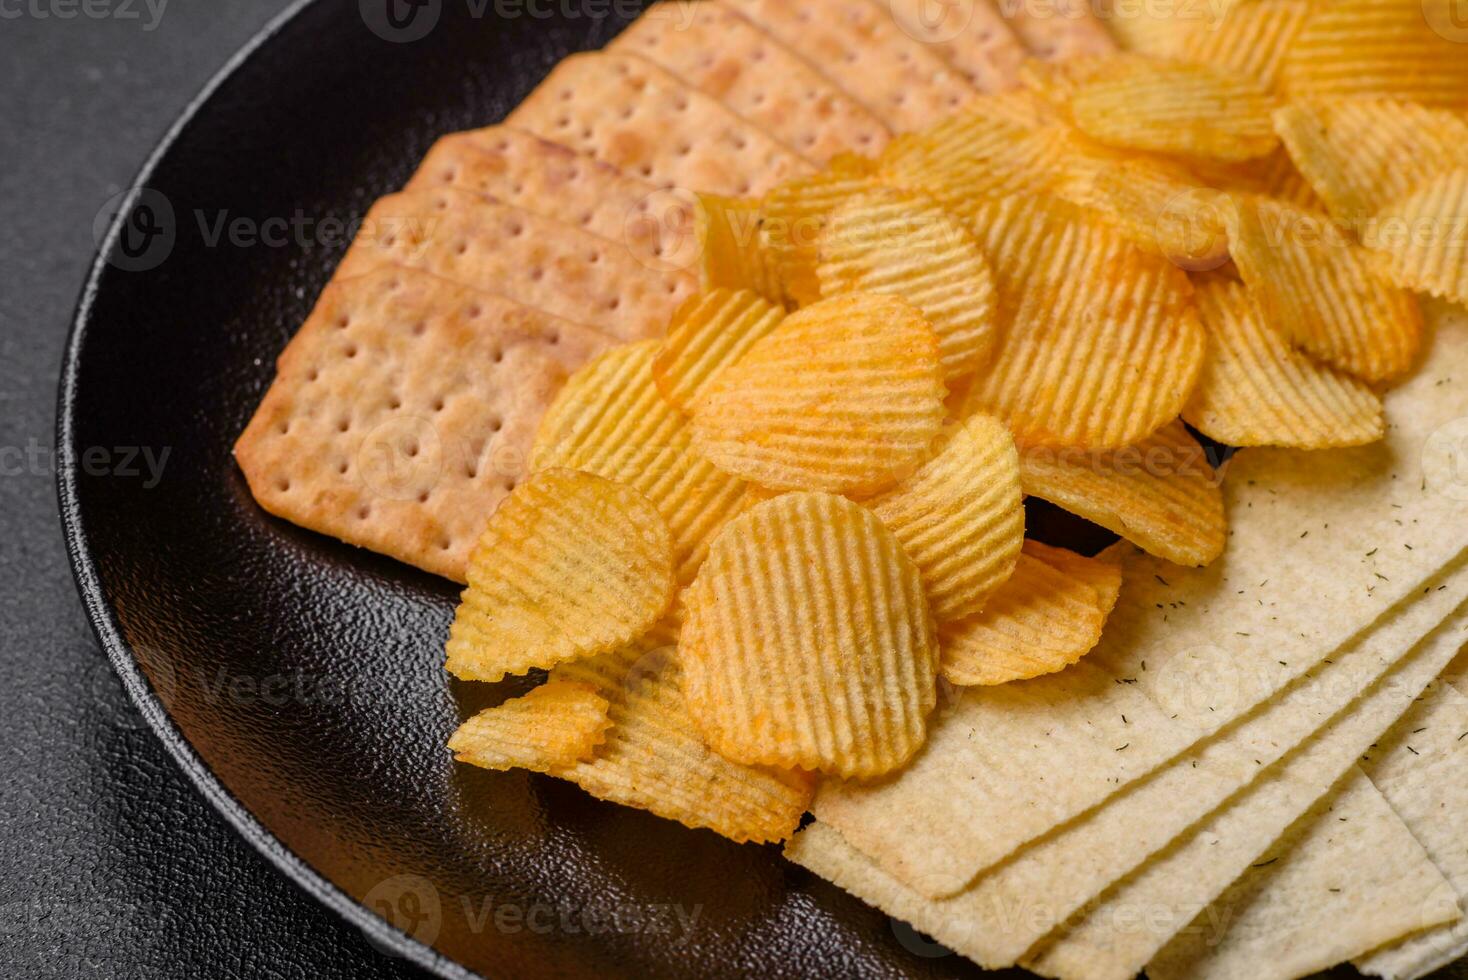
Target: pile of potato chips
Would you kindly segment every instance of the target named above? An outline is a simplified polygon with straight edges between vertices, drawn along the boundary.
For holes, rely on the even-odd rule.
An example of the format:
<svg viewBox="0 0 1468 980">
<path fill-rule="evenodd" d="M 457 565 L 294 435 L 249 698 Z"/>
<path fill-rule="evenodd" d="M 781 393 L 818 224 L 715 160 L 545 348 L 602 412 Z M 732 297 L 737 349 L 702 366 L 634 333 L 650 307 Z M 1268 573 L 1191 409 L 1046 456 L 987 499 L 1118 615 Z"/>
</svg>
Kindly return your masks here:
<svg viewBox="0 0 1468 980">
<path fill-rule="evenodd" d="M 1213 30 L 1156 26 L 1128 52 L 1024 65 L 1017 88 L 980 96 L 927 130 L 896 136 L 874 159 L 845 153 L 754 198 L 701 195 L 696 209 L 702 290 L 675 313 L 665 338 L 618 347 L 577 371 L 541 423 L 531 477 L 500 507 L 469 563 L 469 584 L 449 645 L 449 670 L 471 680 L 552 667 L 544 709 L 515 700 L 468 723 L 452 745 L 461 759 L 492 768 L 522 766 L 565 776 L 598 793 L 742 840 L 778 840 L 793 833 L 817 777 L 866 780 L 899 770 L 922 746 L 940 684 L 995 685 L 1065 669 L 1097 644 L 1122 582 L 1117 565 L 1024 539 L 1024 495 L 1046 499 L 1173 563 L 1208 565 L 1228 539 L 1218 474 L 1187 426 L 1224 445 L 1320 449 L 1372 443 L 1384 434 L 1381 388 L 1411 370 L 1424 339 L 1416 291 L 1468 301 L 1468 245 L 1442 226 L 1468 207 L 1468 56 L 1397 71 L 1441 49 L 1384 0 L 1347 0 L 1316 13 L 1307 0 L 1240 0 Z M 534 706 L 541 734 L 517 736 L 516 724 Z M 1391 24 L 1377 36 L 1355 33 L 1357 24 Z"/>
</svg>

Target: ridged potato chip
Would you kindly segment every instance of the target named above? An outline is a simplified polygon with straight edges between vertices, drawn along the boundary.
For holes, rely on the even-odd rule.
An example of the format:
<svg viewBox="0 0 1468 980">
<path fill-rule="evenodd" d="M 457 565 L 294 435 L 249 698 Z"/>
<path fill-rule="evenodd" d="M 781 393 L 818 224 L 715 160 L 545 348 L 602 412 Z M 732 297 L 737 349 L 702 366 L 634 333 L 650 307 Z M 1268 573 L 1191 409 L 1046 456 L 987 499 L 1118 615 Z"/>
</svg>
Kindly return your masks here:
<svg viewBox="0 0 1468 980">
<path fill-rule="evenodd" d="M 1278 331 L 1266 323 L 1242 283 L 1218 276 L 1195 279 L 1201 317 L 1210 342 L 1199 382 L 1182 416 L 1190 425 L 1216 441 L 1236 447 L 1271 446 L 1312 449 L 1360 445 L 1380 439 L 1384 434 L 1383 406 L 1379 397 L 1364 383 L 1344 373 L 1315 363 L 1293 349 Z"/>
<path fill-rule="evenodd" d="M 990 267 L 973 236 L 962 223 L 924 195 L 885 188 L 868 191 L 849 199 L 833 212 L 822 235 L 818 277 L 824 298 L 855 292 L 900 296 L 916 307 L 938 335 L 940 355 L 946 378 L 970 373 L 982 366 L 997 336 L 996 300 Z"/>
<path fill-rule="evenodd" d="M 785 318 L 785 310 L 750 290 L 717 289 L 689 299 L 676 313 L 652 366 L 655 383 L 663 396 L 681 411 L 689 413 L 695 399 L 723 369 L 735 362 L 757 341 L 772 331 Z"/>
<path fill-rule="evenodd" d="M 1229 163 L 1214 161 L 1189 161 L 1188 166 L 1196 178 L 1225 193 L 1231 198 L 1241 195 L 1257 195 L 1272 198 L 1302 209 L 1319 211 L 1324 210 L 1322 203 L 1304 176 L 1296 168 L 1286 149 L 1282 145 L 1267 156 L 1239 163 Z"/>
<path fill-rule="evenodd" d="M 977 205 L 990 199 L 1049 190 L 1053 182 L 1053 174 L 1064 150 L 1049 127 L 1029 128 L 999 117 L 964 112 L 926 134 L 893 140 L 879 161 L 881 181 L 890 186 L 926 194 L 955 215 L 968 219 Z"/>
<path fill-rule="evenodd" d="M 945 390 L 936 334 L 911 305 L 896 297 L 852 293 L 823 301 L 795 312 L 717 378 L 693 405 L 692 428 L 694 449 L 724 471 L 755 484 L 776 489 L 823 490 L 840 493 L 874 493 L 894 484 L 921 464 L 943 424 Z"/>
<path fill-rule="evenodd" d="M 1367 251 L 1346 237 L 1327 216 L 1269 200 L 1243 197 L 1229 213 L 1230 252 L 1239 272 L 1259 306 L 1265 322 L 1287 332 L 1290 341 L 1318 359 L 1370 382 L 1386 381 L 1409 371 L 1421 343 L 1422 315 L 1416 298 L 1391 283 L 1375 268 Z"/>
<path fill-rule="evenodd" d="M 674 596 L 673 544 L 668 525 L 650 501 L 636 490 L 588 473 L 553 468 L 536 474 L 513 490 L 495 512 L 469 559 L 468 583 L 452 625 L 446 650 L 448 671 L 462 679 L 492 682 L 536 668 L 548 668 L 564 661 L 598 654 L 632 641 L 661 619 Z"/>
<path fill-rule="evenodd" d="M 660 349 L 658 341 L 646 341 L 612 350 L 579 369 L 561 390 L 543 418 L 531 454 L 531 471 L 560 466 L 597 474 L 632 487 L 647 496 L 664 516 L 672 533 L 678 581 L 690 582 L 710 543 L 729 519 L 742 510 L 746 485 L 715 467 L 693 451 L 689 421 L 659 393 L 653 375 L 653 363 Z"/>
<path fill-rule="evenodd" d="M 1468 118 L 1453 112 L 1387 98 L 1329 98 L 1297 101 L 1276 111 L 1273 122 L 1293 160 L 1336 221 L 1368 235 L 1372 217 L 1403 198 L 1424 181 L 1445 170 L 1468 165 Z"/>
<path fill-rule="evenodd" d="M 973 226 L 996 274 L 1003 333 L 989 365 L 975 377 L 960 407 L 961 416 L 982 412 L 999 416 L 1008 424 L 1020 446 L 1078 446 L 1103 450 L 1136 443 L 1176 417 L 1190 394 L 1203 358 L 1204 340 L 1187 275 L 1163 258 L 1145 253 L 1100 217 L 1044 195 L 986 203 L 976 211 Z"/>
<path fill-rule="evenodd" d="M 791 493 L 761 504 L 732 522 L 710 550 L 709 558 L 686 595 L 687 619 L 678 648 L 691 713 L 714 750 L 736 761 L 820 771 L 850 778 L 873 778 L 903 765 L 925 741 L 927 717 L 936 703 L 937 644 L 919 569 L 896 538 L 872 512 L 844 498 L 818 493 Z"/>
<path fill-rule="evenodd" d="M 1202 448 L 1176 421 L 1135 446 L 1109 452 L 1031 449 L 1020 453 L 1021 479 L 1024 491 L 1116 533 L 1150 553 L 1180 565 L 1207 566 L 1223 553 L 1227 536 L 1227 521 L 1219 482 Z"/>
<path fill-rule="evenodd" d="M 1117 147 L 1217 160 L 1246 160 L 1266 155 L 1279 144 L 1270 119 L 1276 102 L 1263 85 L 1253 80 L 1197 64 L 1152 62 L 1141 59 L 1116 59 L 1077 84 L 1068 104 L 1072 120 L 1081 131 L 1101 142 Z"/>
<path fill-rule="evenodd" d="M 877 182 L 859 158 L 852 158 L 819 174 L 786 181 L 770 191 L 764 199 L 764 246 L 774 266 L 783 297 L 790 303 L 803 306 L 816 302 L 821 298 L 817 273 L 820 237 L 830 213 L 850 196 L 876 186 Z"/>
<path fill-rule="evenodd" d="M 1013 576 L 998 589 L 982 613 L 940 628 L 941 672 L 946 681 L 961 686 L 991 686 L 1053 673 L 1075 664 L 1099 643 L 1105 624 L 1119 596 L 1122 580 L 1121 565 L 1026 541 Z"/>
<path fill-rule="evenodd" d="M 457 760 L 492 770 L 524 769 L 545 773 L 587 758 L 602 743 L 611 724 L 608 701 L 591 685 L 568 681 L 550 681 L 522 696 L 476 714 L 456 731 L 447 744 Z"/>
<path fill-rule="evenodd" d="M 1418 102 L 1424 105 L 1460 109 L 1468 102 L 1468 58 L 1464 58 L 1464 43 L 1468 35 L 1453 0 L 1333 0 L 1319 5 L 1292 45 L 1281 74 L 1281 88 L 1292 99 L 1322 96 L 1377 95 Z"/>
<path fill-rule="evenodd" d="M 701 289 L 705 292 L 721 288 L 750 290 L 774 302 L 782 302 L 783 291 L 779 281 L 775 259 L 765 246 L 763 238 L 763 202 L 759 199 L 733 198 L 699 194 L 695 211 L 695 227 L 699 245 Z"/>
<path fill-rule="evenodd" d="M 1468 303 L 1468 165 L 1444 172 L 1426 181 L 1407 197 L 1378 216 L 1366 244 L 1386 258 L 1382 266 L 1389 278 L 1399 285 L 1460 303 Z"/>
<path fill-rule="evenodd" d="M 1101 214 L 1139 248 L 1161 256 L 1184 269 L 1215 269 L 1227 260 L 1226 195 L 1196 178 L 1185 166 L 1168 159 L 1108 148 L 1063 125 L 1054 126 L 1055 138 L 1066 150 L 1059 154 L 1054 193 L 1080 207 L 1089 208 Z"/>
<path fill-rule="evenodd" d="M 1248 0 L 1231 4 L 1216 25 L 1188 33 L 1179 46 L 1177 56 L 1182 60 L 1198 62 L 1226 73 L 1238 73 L 1249 77 L 1269 89 L 1275 89 L 1291 44 L 1306 24 L 1314 6 L 1311 0 Z"/>
<path fill-rule="evenodd" d="M 550 679 L 590 685 L 608 701 L 612 726 L 591 757 L 554 771 L 600 799 L 643 809 L 693 828 L 706 828 L 736 841 L 774 842 L 794 834 L 814 792 L 811 776 L 801 772 L 739 765 L 708 748 L 688 711 L 685 682 L 676 653 L 678 627 L 675 615 L 638 642 L 600 656 L 565 664 L 553 670 Z"/>
<path fill-rule="evenodd" d="M 1025 522 L 1017 452 L 1008 430 L 996 419 L 975 415 L 949 432 L 939 452 L 899 486 L 865 502 L 892 531 L 921 570 L 932 614 L 941 623 L 980 612 L 987 597 L 1011 575 L 1023 542 Z"/>
</svg>

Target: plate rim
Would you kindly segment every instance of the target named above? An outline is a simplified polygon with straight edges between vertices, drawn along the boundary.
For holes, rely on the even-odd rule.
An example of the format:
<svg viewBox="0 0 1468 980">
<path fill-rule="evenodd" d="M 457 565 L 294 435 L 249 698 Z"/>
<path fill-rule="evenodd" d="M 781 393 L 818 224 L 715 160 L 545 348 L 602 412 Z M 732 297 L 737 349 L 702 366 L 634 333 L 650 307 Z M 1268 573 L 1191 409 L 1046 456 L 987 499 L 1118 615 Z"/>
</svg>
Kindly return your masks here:
<svg viewBox="0 0 1468 980">
<path fill-rule="evenodd" d="M 360 932 L 384 955 L 392 954 L 447 980 L 483 980 L 480 976 L 433 948 L 400 932 L 330 881 L 273 834 L 228 790 L 176 725 L 140 667 L 105 597 L 80 507 L 77 475 L 80 470 L 75 442 L 78 383 L 83 352 L 108 258 L 121 232 L 121 221 L 193 121 L 208 107 L 219 90 L 248 62 L 306 10 L 321 5 L 321 0 L 293 0 L 246 41 L 209 79 L 178 115 L 145 160 L 126 191 L 104 237 L 97 246 L 69 324 L 58 385 L 56 409 L 57 497 L 61 527 L 72 575 L 88 624 L 128 695 L 166 751 L 202 796 L 251 847 L 310 897 Z"/>
</svg>

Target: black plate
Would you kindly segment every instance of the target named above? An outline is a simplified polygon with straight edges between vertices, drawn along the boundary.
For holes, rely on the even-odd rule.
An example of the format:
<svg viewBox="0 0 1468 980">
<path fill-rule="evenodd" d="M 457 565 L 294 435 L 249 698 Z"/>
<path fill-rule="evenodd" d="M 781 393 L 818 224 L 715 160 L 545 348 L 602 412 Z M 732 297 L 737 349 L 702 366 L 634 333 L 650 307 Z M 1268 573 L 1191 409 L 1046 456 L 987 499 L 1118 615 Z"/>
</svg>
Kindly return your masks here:
<svg viewBox="0 0 1468 980">
<path fill-rule="evenodd" d="M 401 186 L 438 134 L 497 122 L 569 51 L 600 47 L 636 12 L 629 0 L 320 0 L 300 5 L 267 29 L 220 75 L 166 139 L 120 207 L 78 311 L 60 394 L 61 509 L 80 592 L 102 643 L 143 714 L 195 783 L 243 835 L 293 879 L 389 950 L 447 977 L 967 976 L 977 969 L 778 856 L 778 848 L 744 846 L 589 798 L 569 784 L 523 773 L 493 774 L 450 763 L 443 742 L 464 716 L 518 689 L 450 683 L 440 665 L 456 590 L 447 583 L 272 519 L 255 506 L 229 452 L 272 377 L 274 359 L 304 318 L 344 250 L 346 228 L 378 197 Z"/>
</svg>

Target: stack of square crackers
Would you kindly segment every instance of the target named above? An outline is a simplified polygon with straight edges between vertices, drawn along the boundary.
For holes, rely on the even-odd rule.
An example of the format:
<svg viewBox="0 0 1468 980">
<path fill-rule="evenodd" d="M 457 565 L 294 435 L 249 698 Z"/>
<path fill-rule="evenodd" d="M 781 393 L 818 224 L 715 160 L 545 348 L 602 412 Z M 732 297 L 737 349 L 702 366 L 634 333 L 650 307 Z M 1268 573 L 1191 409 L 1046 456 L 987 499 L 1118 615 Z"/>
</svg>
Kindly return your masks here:
<svg viewBox="0 0 1468 980">
<path fill-rule="evenodd" d="M 1348 959 L 1380 977 L 1418 977 L 1468 950 L 1468 661 L 1458 654 L 1468 636 L 1467 328 L 1462 311 L 1440 306 L 1428 361 L 1385 400 L 1390 424 L 1385 442 L 1321 455 L 1256 448 L 1234 458 L 1223 490 L 1232 534 L 1222 560 L 1189 570 L 1119 545 L 1126 583 L 1101 646 L 1074 668 L 1031 682 L 953 692 L 932 719 L 928 744 L 912 766 L 883 782 L 826 781 L 786 856 L 987 968 L 1020 964 L 1055 978 L 1294 978 Z M 675 311 L 700 289 L 694 194 L 756 196 L 849 152 L 874 156 L 897 135 L 937 125 L 982 93 L 1015 88 L 1026 59 L 1063 60 L 1113 51 L 1113 33 L 1086 7 L 963 0 L 671 0 L 655 4 L 604 51 L 569 56 L 503 124 L 442 138 L 405 189 L 378 201 L 316 308 L 280 358 L 276 380 L 235 449 L 254 496 L 270 513 L 462 583 L 470 551 L 496 507 L 529 473 L 529 451 L 542 414 L 573 371 L 613 346 L 661 335 Z M 1155 43 L 1160 28 L 1133 20 L 1114 32 L 1136 48 Z M 1296 0 L 1242 0 L 1259 9 Z"/>
</svg>

